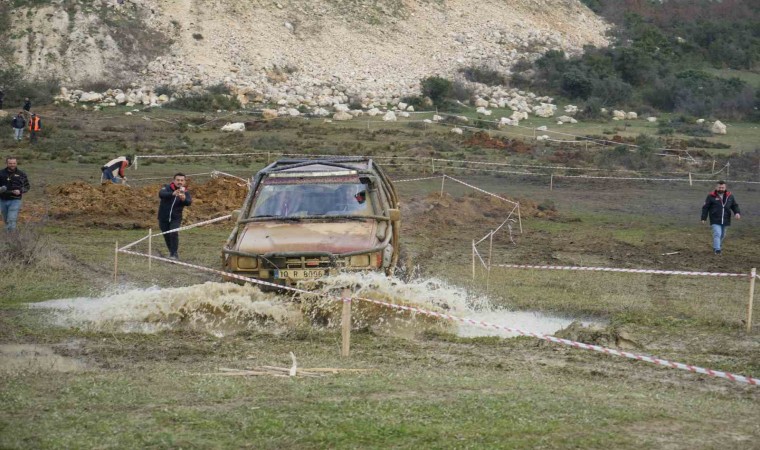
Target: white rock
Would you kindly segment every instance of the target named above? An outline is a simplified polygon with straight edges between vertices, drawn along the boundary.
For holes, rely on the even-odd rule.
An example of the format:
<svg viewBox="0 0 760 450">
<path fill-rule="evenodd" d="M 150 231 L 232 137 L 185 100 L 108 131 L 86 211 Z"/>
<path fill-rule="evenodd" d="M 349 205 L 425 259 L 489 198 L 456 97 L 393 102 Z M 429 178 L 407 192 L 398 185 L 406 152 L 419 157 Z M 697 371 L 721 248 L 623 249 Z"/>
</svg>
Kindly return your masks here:
<svg viewBox="0 0 760 450">
<path fill-rule="evenodd" d="M 335 104 L 333 107 L 336 112 L 347 112 L 350 110 L 349 106 L 342 104 Z"/>
<path fill-rule="evenodd" d="M 338 121 L 347 121 L 352 119 L 353 117 L 350 113 L 343 111 L 339 111 L 332 116 L 333 120 Z"/>
<path fill-rule="evenodd" d="M 263 109 L 262 112 L 262 117 L 265 119 L 273 119 L 278 117 L 279 115 L 278 111 L 273 109 Z"/>
<path fill-rule="evenodd" d="M 245 130 L 245 124 L 241 122 L 236 122 L 238 123 L 228 123 L 224 125 L 221 129 L 221 131 L 230 132 L 244 132 Z"/>
<path fill-rule="evenodd" d="M 626 114 L 624 111 L 618 110 L 613 110 L 613 119 L 622 120 L 626 118 Z"/>
<path fill-rule="evenodd" d="M 314 108 L 313 113 L 314 115 L 320 117 L 325 117 L 330 115 L 329 111 L 323 108 L 319 107 L 315 109 Z"/>
<path fill-rule="evenodd" d="M 475 101 L 475 106 L 478 107 L 488 107 L 489 103 L 487 100 L 481 98 L 477 98 Z"/>
<path fill-rule="evenodd" d="M 721 135 L 727 134 L 727 129 L 725 124 L 718 120 L 716 120 L 712 125 L 710 131 L 715 134 L 723 134 Z"/>
<path fill-rule="evenodd" d="M 126 116 L 131 116 L 133 115 L 132 112 L 128 111 L 124 113 Z"/>
<path fill-rule="evenodd" d="M 649 117 L 648 116 L 647 121 L 652 123 L 657 122 L 657 118 L 655 117 Z"/>
<path fill-rule="evenodd" d="M 92 102 L 100 102 L 103 98 L 102 94 L 97 93 L 93 92 L 85 92 L 87 93 L 82 93 L 82 94 L 79 99 L 80 102 L 85 102 L 83 103 Z"/>
<path fill-rule="evenodd" d="M 443 120 L 443 117 L 439 115 L 433 115 L 433 119 L 431 120 L 435 121 L 439 121 Z"/>
<path fill-rule="evenodd" d="M 410 114 L 408 112 L 402 111 L 403 112 L 399 112 L 399 116 L 402 117 L 406 118 L 410 117 Z"/>
<path fill-rule="evenodd" d="M 120 93 L 116 95 L 115 98 L 117 104 L 125 104 L 127 100 L 127 96 L 123 93 Z"/>
<path fill-rule="evenodd" d="M 432 124 L 433 122 L 432 120 L 428 119 L 424 119 L 423 122 L 428 124 Z"/>
<path fill-rule="evenodd" d="M 400 110 L 405 110 L 407 108 L 408 104 L 403 102 L 399 102 L 398 105 L 397 105 Z"/>
<path fill-rule="evenodd" d="M 626 119 L 631 120 L 639 118 L 636 112 L 627 112 L 625 116 Z"/>
<path fill-rule="evenodd" d="M 696 122 L 698 124 L 703 124 L 705 121 L 705 119 L 697 119 Z"/>
<path fill-rule="evenodd" d="M 377 108 L 371 108 L 371 109 L 367 111 L 367 115 L 374 117 L 375 116 L 381 113 L 381 111 Z"/>
<path fill-rule="evenodd" d="M 544 126 L 537 127 L 536 130 L 541 131 L 546 131 L 548 130 L 547 126 L 544 125 Z"/>
<path fill-rule="evenodd" d="M 573 121 L 574 120 L 573 118 L 566 115 L 564 115 L 559 117 L 558 116 L 558 121 L 566 123 L 569 123 Z"/>
<path fill-rule="evenodd" d="M 411 105 L 409 105 L 406 109 L 406 111 L 413 112 L 415 111 L 414 107 Z"/>
<path fill-rule="evenodd" d="M 564 112 L 569 115 L 573 115 L 578 112 L 578 107 L 575 105 L 566 105 L 564 109 Z"/>
<path fill-rule="evenodd" d="M 383 120 L 386 121 L 396 121 L 397 119 L 397 118 L 393 111 L 389 111 L 383 116 Z"/>
<path fill-rule="evenodd" d="M 457 134 L 461 135 L 463 134 L 463 130 L 461 128 L 455 127 L 451 129 L 451 132 Z"/>
<path fill-rule="evenodd" d="M 536 116 L 541 117 L 552 117 L 557 109 L 556 105 L 546 103 L 542 103 L 538 106 L 533 108 L 533 112 Z"/>
<path fill-rule="evenodd" d="M 292 117 L 297 117 L 301 114 L 299 110 L 294 108 L 291 108 L 287 109 L 287 114 Z"/>
</svg>

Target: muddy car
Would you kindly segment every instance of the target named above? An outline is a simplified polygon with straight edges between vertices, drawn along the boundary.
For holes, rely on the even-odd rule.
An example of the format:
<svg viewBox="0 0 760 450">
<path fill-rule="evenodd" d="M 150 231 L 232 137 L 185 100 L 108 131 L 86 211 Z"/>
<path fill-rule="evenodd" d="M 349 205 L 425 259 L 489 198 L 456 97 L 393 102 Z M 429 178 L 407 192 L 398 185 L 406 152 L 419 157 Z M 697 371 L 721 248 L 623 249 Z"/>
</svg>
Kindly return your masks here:
<svg viewBox="0 0 760 450">
<path fill-rule="evenodd" d="M 391 275 L 399 258 L 400 214 L 397 195 L 391 181 L 371 159 L 363 158 L 312 159 L 294 159 L 277 161 L 258 172 L 238 216 L 236 224 L 224 247 L 222 256 L 224 269 L 229 272 L 285 286 L 292 286 L 301 280 L 322 278 L 344 271 L 382 271 Z"/>
</svg>

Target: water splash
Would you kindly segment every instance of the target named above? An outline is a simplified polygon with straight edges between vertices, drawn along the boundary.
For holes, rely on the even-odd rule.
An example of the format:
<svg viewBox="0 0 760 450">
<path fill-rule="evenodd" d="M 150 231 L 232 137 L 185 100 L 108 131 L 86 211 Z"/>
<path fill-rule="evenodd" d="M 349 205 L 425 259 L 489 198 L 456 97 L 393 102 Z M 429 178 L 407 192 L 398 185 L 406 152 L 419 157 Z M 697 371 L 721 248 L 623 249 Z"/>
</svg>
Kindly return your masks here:
<svg viewBox="0 0 760 450">
<path fill-rule="evenodd" d="M 340 327 L 342 303 L 336 300 L 344 289 L 349 289 L 352 296 L 417 307 L 534 332 L 550 334 L 568 325 L 572 320 L 525 312 L 514 312 L 493 307 L 487 297 L 472 295 L 464 289 L 434 278 L 419 279 L 406 282 L 376 273 L 338 275 L 319 282 L 303 282 L 299 287 L 312 291 L 314 295 L 262 293 L 257 287 L 215 282 L 176 288 L 129 289 L 95 298 L 84 297 L 40 302 L 32 307 L 51 311 L 54 323 L 60 326 L 81 328 L 86 330 L 148 333 L 176 329 L 190 329 L 208 332 L 218 336 L 250 329 L 288 329 L 306 324 L 326 328 Z M 368 329 L 382 334 L 409 335 L 432 329 L 455 333 L 461 336 L 514 336 L 507 332 L 477 327 L 356 300 L 352 307 L 352 325 L 354 329 Z"/>
</svg>

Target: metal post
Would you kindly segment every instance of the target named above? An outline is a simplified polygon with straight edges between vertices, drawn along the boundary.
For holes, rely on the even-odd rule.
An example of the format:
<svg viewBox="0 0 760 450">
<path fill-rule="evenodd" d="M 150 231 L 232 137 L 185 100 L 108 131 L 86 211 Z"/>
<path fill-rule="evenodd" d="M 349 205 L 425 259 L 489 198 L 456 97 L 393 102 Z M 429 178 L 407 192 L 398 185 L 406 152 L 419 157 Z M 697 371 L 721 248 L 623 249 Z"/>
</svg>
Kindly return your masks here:
<svg viewBox="0 0 760 450">
<path fill-rule="evenodd" d="M 267 151 L 267 165 L 271 164 L 270 163 L 270 153 L 271 152 Z"/>
<path fill-rule="evenodd" d="M 149 254 L 148 263 L 148 271 L 151 272 L 152 266 L 152 228 L 149 228 L 148 243 L 148 256 Z"/>
<path fill-rule="evenodd" d="M 118 269 L 118 256 L 119 250 L 118 241 L 115 242 L 114 263 L 114 273 L 113 275 L 114 281 L 117 281 Z"/>
<path fill-rule="evenodd" d="M 433 158 L 431 158 L 431 163 L 432 171 L 433 175 L 435 172 L 435 165 L 434 163 L 435 159 Z"/>
<path fill-rule="evenodd" d="M 550 191 L 553 190 L 553 174 L 551 174 L 550 177 Z"/>
<path fill-rule="evenodd" d="M 751 334 L 752 326 L 752 321 L 753 303 L 755 283 L 756 275 L 757 275 L 756 268 L 752 268 L 750 275 L 750 288 L 748 304 L 746 326 L 746 330 L 747 334 Z"/>
<path fill-rule="evenodd" d="M 689 180 L 690 186 L 693 186 L 692 179 L 692 175 L 690 171 L 689 174 Z"/>
<path fill-rule="evenodd" d="M 727 182 L 730 177 L 730 162 L 727 162 L 726 167 L 726 180 Z"/>
<path fill-rule="evenodd" d="M 138 160 L 139 158 L 137 154 L 136 156 L 135 154 L 134 159 L 133 169 L 136 171 L 138 167 Z"/>
<path fill-rule="evenodd" d="M 342 299 L 343 303 L 342 314 L 342 342 L 341 357 L 348 357 L 350 354 L 350 343 L 351 321 L 351 293 L 349 289 L 344 289 L 342 292 Z"/>
<path fill-rule="evenodd" d="M 712 166 L 712 171 L 710 172 L 714 173 L 715 171 L 715 165 L 716 161 L 714 160 L 713 159 Z"/>
<path fill-rule="evenodd" d="M 444 190 L 444 184 L 446 176 L 442 176 L 441 188 L 440 193 L 440 197 L 443 198 Z"/>
</svg>

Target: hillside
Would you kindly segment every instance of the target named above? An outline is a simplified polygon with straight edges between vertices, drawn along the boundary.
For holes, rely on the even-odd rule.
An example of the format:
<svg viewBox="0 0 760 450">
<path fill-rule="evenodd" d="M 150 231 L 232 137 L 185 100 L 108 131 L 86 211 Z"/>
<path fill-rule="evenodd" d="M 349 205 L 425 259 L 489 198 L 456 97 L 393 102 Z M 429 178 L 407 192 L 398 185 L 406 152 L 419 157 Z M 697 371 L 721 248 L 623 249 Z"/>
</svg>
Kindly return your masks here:
<svg viewBox="0 0 760 450">
<path fill-rule="evenodd" d="M 394 96 L 417 92 L 420 78 L 435 74 L 447 76 L 466 66 L 487 66 L 507 73 L 512 64 L 525 57 L 532 59 L 549 49 L 562 49 L 571 54 L 579 51 L 585 44 L 605 45 L 606 24 L 578 1 L 548 0 L 522 0 L 507 2 L 496 0 L 312 0 L 308 1 L 162 0 L 127 0 L 121 5 L 114 0 L 83 0 L 33 1 L 17 0 L 5 14 L 8 25 L 2 35 L 5 45 L 4 64 L 19 64 L 33 77 L 61 77 L 64 86 L 77 89 L 100 81 L 122 86 L 129 82 L 147 86 L 168 85 L 184 87 L 224 83 L 261 89 L 283 83 L 307 89 L 317 86 L 343 85 L 360 92 Z"/>
</svg>

